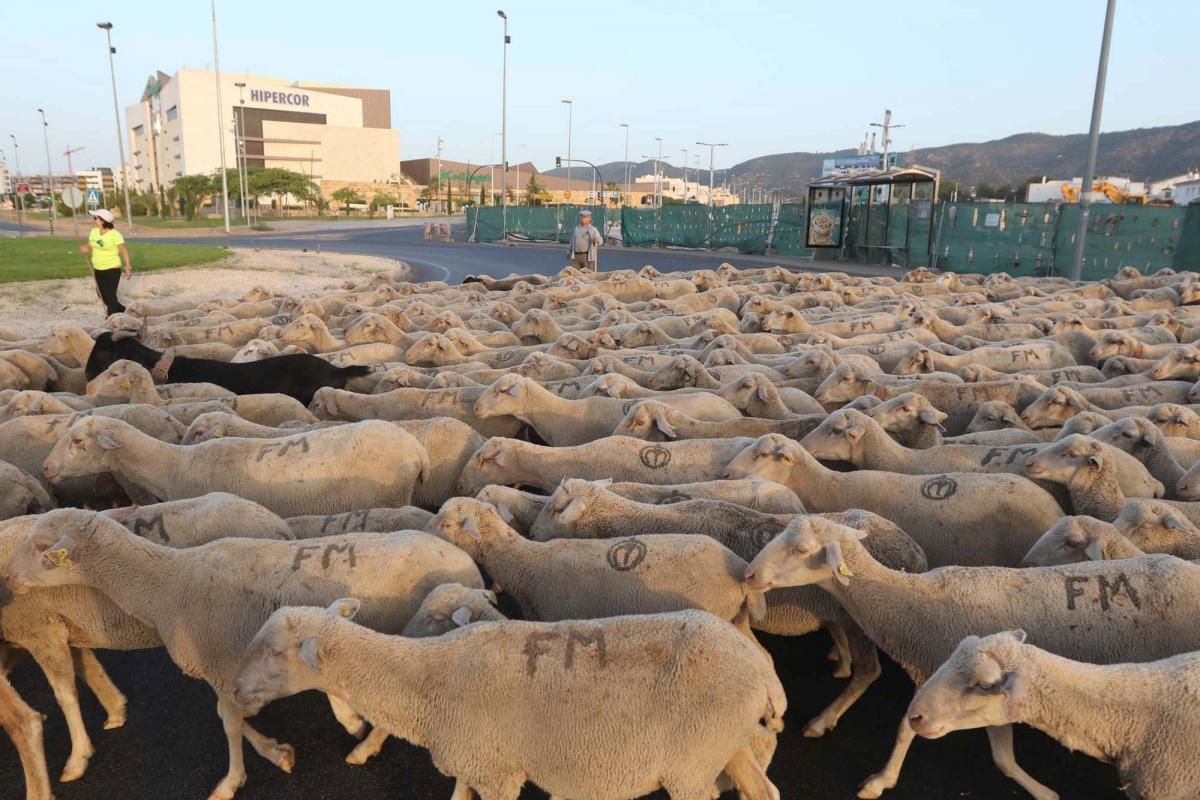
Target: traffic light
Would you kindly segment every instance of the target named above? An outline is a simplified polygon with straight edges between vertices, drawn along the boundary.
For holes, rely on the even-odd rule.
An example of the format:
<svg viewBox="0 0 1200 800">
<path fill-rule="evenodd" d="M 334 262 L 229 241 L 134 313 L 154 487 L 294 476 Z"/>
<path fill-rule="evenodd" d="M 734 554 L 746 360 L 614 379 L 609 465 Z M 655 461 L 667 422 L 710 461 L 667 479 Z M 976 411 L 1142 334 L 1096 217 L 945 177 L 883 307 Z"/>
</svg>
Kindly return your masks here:
<svg viewBox="0 0 1200 800">
<path fill-rule="evenodd" d="M 556 168 L 560 168 L 562 165 L 562 160 L 561 156 L 556 156 L 555 158 L 555 162 Z"/>
</svg>

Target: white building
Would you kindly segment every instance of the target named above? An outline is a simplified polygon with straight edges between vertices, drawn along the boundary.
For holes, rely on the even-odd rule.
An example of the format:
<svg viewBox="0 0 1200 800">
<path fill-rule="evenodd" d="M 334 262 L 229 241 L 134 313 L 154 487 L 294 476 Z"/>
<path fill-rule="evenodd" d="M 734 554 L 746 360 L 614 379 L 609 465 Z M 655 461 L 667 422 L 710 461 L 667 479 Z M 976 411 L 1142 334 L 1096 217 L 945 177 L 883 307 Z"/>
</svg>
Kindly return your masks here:
<svg viewBox="0 0 1200 800">
<path fill-rule="evenodd" d="M 6 163 L 0 161 L 0 195 L 6 195 L 11 194 L 13 190 L 13 186 L 8 168 Z"/>
<path fill-rule="evenodd" d="M 221 72 L 221 95 L 226 167 L 235 168 L 239 131 L 248 167 L 281 167 L 306 174 L 319 184 L 322 179 L 359 182 L 385 181 L 399 172 L 400 148 L 399 133 L 391 128 L 390 90 L 290 81 L 276 78 Z M 134 186 L 140 190 L 168 186 L 179 176 L 212 173 L 220 168 L 220 144 L 217 126 L 216 80 L 213 71 L 184 69 L 170 76 L 160 72 L 150 78 L 139 102 L 125 109 Z"/>
<path fill-rule="evenodd" d="M 1200 179 L 1200 171 L 1193 170 L 1188 173 L 1147 183 L 1149 198 L 1154 201 L 1174 201 L 1176 187 L 1181 184 Z M 1183 201 L 1184 205 L 1189 201 Z"/>
<path fill-rule="evenodd" d="M 674 199 L 683 202 L 694 202 L 704 205 L 709 205 L 709 188 L 707 183 L 689 180 L 685 183 L 683 179 L 663 176 L 659 176 L 660 192 L 663 197 Z M 722 206 L 740 203 L 740 198 L 736 195 L 731 193 L 723 186 L 714 186 L 712 194 L 713 198 L 713 205 Z M 656 177 L 651 174 L 635 178 L 636 183 L 654 183 Z"/>
<path fill-rule="evenodd" d="M 1181 206 L 1200 201 L 1200 176 L 1196 176 L 1191 179 L 1179 182 L 1173 185 L 1172 202 L 1176 205 Z"/>
</svg>

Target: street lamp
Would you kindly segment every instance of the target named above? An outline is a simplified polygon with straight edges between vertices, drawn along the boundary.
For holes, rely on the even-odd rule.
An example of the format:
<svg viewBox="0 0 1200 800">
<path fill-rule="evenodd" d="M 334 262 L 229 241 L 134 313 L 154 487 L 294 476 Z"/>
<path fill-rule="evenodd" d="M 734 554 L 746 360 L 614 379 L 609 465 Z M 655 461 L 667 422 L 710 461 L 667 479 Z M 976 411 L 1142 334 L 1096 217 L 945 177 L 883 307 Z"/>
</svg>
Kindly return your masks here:
<svg viewBox="0 0 1200 800">
<path fill-rule="evenodd" d="M 625 195 L 628 196 L 630 191 L 630 182 L 629 145 L 629 123 L 624 122 L 619 125 L 625 129 L 625 154 L 624 158 L 625 176 Z M 622 205 L 625 204 L 623 200 Z"/>
<path fill-rule="evenodd" d="M 54 224 L 57 214 L 53 186 L 53 179 L 48 141 L 48 123 L 46 119 L 44 110 L 40 106 L 37 110 L 41 114 L 43 122 L 43 129 L 47 163 L 47 171 L 48 189 L 50 200 L 50 235 L 54 236 Z"/>
<path fill-rule="evenodd" d="M 659 178 L 660 164 L 667 164 L 669 167 L 669 163 L 659 155 L 649 154 L 642 154 L 640 158 L 652 160 L 654 163 L 654 180 L 655 206 L 657 207 L 661 205 L 659 196 L 660 184 Z"/>
<path fill-rule="evenodd" d="M 507 241 L 507 167 L 506 144 L 507 74 L 507 50 L 511 40 L 507 32 L 507 14 L 502 10 L 498 10 L 497 14 L 503 21 L 503 55 L 502 78 L 502 110 L 501 153 L 502 168 L 501 179 L 502 229 L 502 240 Z"/>
<path fill-rule="evenodd" d="M 687 181 L 688 151 L 687 148 L 681 148 L 684 158 L 682 163 L 683 201 L 686 205 L 688 192 Z"/>
<path fill-rule="evenodd" d="M 1108 0 L 1102 39 L 1089 134 L 1089 149 L 1079 197 L 1079 207 L 1078 222 L 1070 270 L 1070 279 L 1080 281 L 1085 249 L 1085 242 L 1090 212 L 1090 196 L 1097 159 L 1101 118 L 1116 0 Z"/>
<path fill-rule="evenodd" d="M 567 191 L 570 191 L 571 160 L 572 156 L 571 148 L 573 117 L 573 100 L 564 98 L 561 102 L 568 105 L 569 111 L 568 133 L 567 164 Z"/>
<path fill-rule="evenodd" d="M 225 234 L 230 234 L 230 223 L 228 203 L 228 188 L 227 171 L 225 155 L 225 131 L 223 123 L 223 114 L 221 94 L 221 77 L 220 72 L 217 39 L 217 26 L 215 6 L 215 0 L 211 0 L 212 30 L 216 92 L 217 116 L 217 124 L 219 136 L 219 153 L 221 172 L 222 198 Z"/>
<path fill-rule="evenodd" d="M 16 202 L 17 215 L 19 231 L 19 235 L 23 237 L 23 217 L 22 213 L 23 207 L 23 197 L 22 193 L 18 191 L 14 191 Z M 19 161 L 19 154 L 18 145 L 14 134 L 10 134 L 10 138 L 13 143 L 14 157 L 16 168 L 16 172 L 17 182 L 19 182 L 21 171 Z M 14 182 L 14 190 L 16 190 L 16 182 Z"/>
<path fill-rule="evenodd" d="M 710 209 L 714 204 L 713 194 L 714 182 L 714 155 L 716 147 L 728 146 L 727 143 L 715 143 L 697 142 L 696 144 L 703 146 L 708 146 L 710 149 L 710 182 L 709 203 Z"/>
<path fill-rule="evenodd" d="M 661 207 L 662 191 L 662 181 L 659 175 L 659 165 L 662 161 L 662 143 L 663 141 L 661 137 L 656 137 L 659 152 L 656 164 L 655 182 L 656 202 L 657 207 Z"/>
<path fill-rule="evenodd" d="M 244 105 L 244 94 L 245 82 L 235 82 L 235 86 L 239 89 L 239 99 L 240 113 L 235 120 L 235 158 L 239 174 L 239 193 L 241 197 L 241 207 L 245 224 L 250 228 L 248 188 L 248 165 L 245 136 Z"/>
<path fill-rule="evenodd" d="M 128 183 L 128 173 L 125 166 L 123 135 L 121 124 L 115 75 L 115 67 L 113 57 L 116 51 L 111 42 L 111 30 L 113 26 L 111 22 L 99 22 L 96 26 L 105 31 L 107 40 L 114 108 L 114 115 L 119 153 L 119 163 L 122 177 L 127 225 L 127 233 L 133 234 L 133 222 Z"/>
</svg>

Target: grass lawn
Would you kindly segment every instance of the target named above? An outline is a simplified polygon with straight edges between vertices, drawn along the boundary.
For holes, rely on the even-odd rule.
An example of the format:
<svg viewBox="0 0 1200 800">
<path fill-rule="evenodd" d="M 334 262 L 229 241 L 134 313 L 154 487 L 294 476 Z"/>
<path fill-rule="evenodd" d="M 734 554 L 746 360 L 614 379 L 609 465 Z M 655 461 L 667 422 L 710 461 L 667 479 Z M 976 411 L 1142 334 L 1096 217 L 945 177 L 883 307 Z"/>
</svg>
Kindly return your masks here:
<svg viewBox="0 0 1200 800">
<path fill-rule="evenodd" d="M 0 283 L 67 278 L 90 277 L 89 267 L 78 250 L 79 241 L 73 239 L 26 236 L 22 238 L 0 238 Z M 213 246 L 162 244 L 150 242 L 128 242 L 134 273 L 211 263 L 225 258 L 230 254 L 227 249 Z"/>
</svg>

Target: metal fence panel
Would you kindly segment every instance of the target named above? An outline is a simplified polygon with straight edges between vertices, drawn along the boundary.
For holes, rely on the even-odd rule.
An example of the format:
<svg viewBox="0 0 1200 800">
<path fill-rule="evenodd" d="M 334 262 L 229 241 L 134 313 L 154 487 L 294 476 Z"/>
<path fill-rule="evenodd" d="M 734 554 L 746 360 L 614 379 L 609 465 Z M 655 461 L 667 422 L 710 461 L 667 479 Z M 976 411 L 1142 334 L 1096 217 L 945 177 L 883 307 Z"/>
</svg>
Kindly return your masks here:
<svg viewBox="0 0 1200 800">
<path fill-rule="evenodd" d="M 783 255 L 788 255 L 809 257 L 813 256 L 813 250 L 806 246 L 806 222 L 807 216 L 806 205 L 802 203 L 785 203 L 780 205 L 772 240 L 774 252 Z"/>
<path fill-rule="evenodd" d="M 1184 222 L 1188 209 L 1181 208 L 1126 205 L 1092 204 L 1090 212 L 1084 250 L 1083 279 L 1090 280 L 1110 277 L 1122 266 L 1131 265 L 1144 272 L 1152 272 L 1164 267 L 1177 267 L 1177 250 L 1183 231 Z M 1055 245 L 1055 258 L 1061 273 L 1072 260 L 1080 206 L 1071 204 L 1061 206 L 1058 236 Z"/>
<path fill-rule="evenodd" d="M 567 243 L 571 232 L 577 223 L 579 209 L 589 208 L 593 215 L 592 224 L 603 232 L 605 228 L 605 209 L 601 206 L 562 205 L 553 207 L 508 206 L 507 229 L 511 238 L 535 241 Z M 494 206 L 482 207 L 471 206 L 466 209 L 466 221 L 469 240 L 480 242 L 492 242 L 502 240 L 503 208 Z"/>
<path fill-rule="evenodd" d="M 771 204 L 739 204 L 712 208 L 712 229 L 709 246 L 714 248 L 729 247 L 736 247 L 741 254 L 765 254 L 771 228 L 773 208 Z"/>
<path fill-rule="evenodd" d="M 934 215 L 936 221 L 934 264 L 940 269 L 967 272 L 993 273 L 1001 271 L 1016 275 L 1049 275 L 1054 263 L 1055 241 L 1060 215 L 1056 204 L 940 203 Z"/>
</svg>

